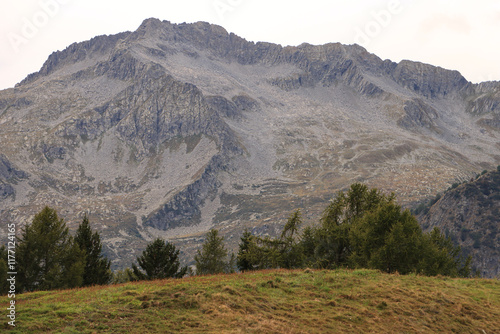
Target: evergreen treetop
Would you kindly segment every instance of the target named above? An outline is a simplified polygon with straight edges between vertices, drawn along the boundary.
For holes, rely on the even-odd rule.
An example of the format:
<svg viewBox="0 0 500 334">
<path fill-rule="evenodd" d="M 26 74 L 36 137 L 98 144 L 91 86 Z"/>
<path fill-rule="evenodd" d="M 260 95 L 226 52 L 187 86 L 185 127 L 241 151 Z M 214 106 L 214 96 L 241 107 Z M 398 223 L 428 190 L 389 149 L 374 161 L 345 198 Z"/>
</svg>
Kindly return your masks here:
<svg viewBox="0 0 500 334">
<path fill-rule="evenodd" d="M 228 264 L 226 260 L 228 253 L 223 243 L 224 237 L 219 237 L 218 230 L 212 229 L 207 233 L 205 241 L 202 246 L 202 250 L 198 249 L 197 253 L 194 258 L 196 265 L 196 274 L 198 275 L 215 274 L 227 272 Z"/>
<path fill-rule="evenodd" d="M 170 278 L 179 278 L 184 276 L 187 271 L 187 267 L 180 267 L 179 252 L 173 244 L 166 242 L 161 238 L 157 238 L 146 247 L 141 256 L 137 258 L 137 261 L 142 270 L 142 272 L 134 263 L 132 266 L 133 273 L 136 278 L 142 280 L 148 280 Z"/>
<path fill-rule="evenodd" d="M 46 207 L 35 216 L 32 222 L 24 227 L 20 238 L 18 238 L 16 250 L 16 258 L 18 266 L 19 291 L 48 290 L 52 289 L 77 287 L 82 285 L 85 262 L 85 254 L 78 246 L 70 235 L 63 219 L 59 219 L 56 210 Z"/>
<path fill-rule="evenodd" d="M 78 227 L 75 237 L 75 241 L 85 253 L 85 267 L 83 277 L 83 286 L 100 285 L 106 284 L 110 282 L 112 275 L 110 268 L 110 262 L 102 253 L 102 245 L 99 233 L 97 232 L 92 232 L 89 221 L 88 216 L 85 214 L 82 221 Z"/>
</svg>

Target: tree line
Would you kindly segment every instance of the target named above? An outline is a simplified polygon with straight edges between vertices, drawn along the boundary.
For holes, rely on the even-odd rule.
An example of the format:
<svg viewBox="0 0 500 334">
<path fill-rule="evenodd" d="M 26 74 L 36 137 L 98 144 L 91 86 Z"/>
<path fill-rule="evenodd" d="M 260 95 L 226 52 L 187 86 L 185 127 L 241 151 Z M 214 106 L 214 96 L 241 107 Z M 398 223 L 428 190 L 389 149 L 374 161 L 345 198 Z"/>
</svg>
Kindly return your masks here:
<svg viewBox="0 0 500 334">
<path fill-rule="evenodd" d="M 471 257 L 462 256 L 460 247 L 456 246 L 435 227 L 430 233 L 424 233 L 413 215 L 396 203 L 394 194 L 385 195 L 376 189 L 370 189 L 365 185 L 356 183 L 346 192 L 340 191 L 326 208 L 318 224 L 303 228 L 300 210 L 293 212 L 277 237 L 257 236 L 245 230 L 241 238 L 237 255 L 229 253 L 224 244 L 224 239 L 215 228 L 210 230 L 205 237 L 205 241 L 194 257 L 195 269 L 180 264 L 179 251 L 173 244 L 158 238 L 148 244 L 135 263 L 129 268 L 112 273 L 110 269 L 110 261 L 102 254 L 102 246 L 99 233 L 93 232 L 86 214 L 78 227 L 75 236 L 71 236 L 63 219 L 59 218 L 55 210 L 47 207 L 35 216 L 31 224 L 26 225 L 16 242 L 17 280 L 16 285 L 17 293 L 32 291 L 70 288 L 133 281 L 183 277 L 187 275 L 202 275 L 277 268 L 315 268 L 332 269 L 341 267 L 378 269 L 385 272 L 405 274 L 412 273 L 432 276 L 441 275 L 456 277 L 467 277 L 471 275 Z M 0 249 L 0 293 L 5 294 L 7 290 L 7 251 L 3 245 Z"/>
<path fill-rule="evenodd" d="M 356 183 L 345 193 L 341 191 L 327 207 L 317 225 L 307 227 L 299 234 L 299 228 L 302 222 L 299 210 L 295 211 L 287 221 L 280 236 L 276 238 L 254 236 L 247 231 L 241 239 L 237 260 L 239 270 L 255 270 L 271 268 L 302 268 L 306 267 L 332 269 L 341 267 L 377 269 L 384 272 L 405 274 L 413 273 L 431 276 L 440 275 L 456 277 L 467 277 L 471 275 L 471 257 L 464 257 L 459 246 L 455 246 L 436 226 L 430 233 L 424 233 L 413 215 L 396 203 L 394 194 L 385 195 L 376 189 L 370 189 L 365 185 Z"/>
<path fill-rule="evenodd" d="M 102 246 L 99 233 L 91 230 L 88 217 L 85 215 L 76 232 L 75 236 L 71 236 L 64 220 L 58 217 L 56 210 L 46 207 L 34 217 L 31 224 L 26 225 L 21 232 L 21 236 L 17 237 L 15 250 L 16 266 L 16 293 L 32 291 L 60 289 L 86 286 L 107 284 L 111 279 L 110 261 L 102 255 Z M 0 249 L 0 293 L 5 294 L 7 290 L 6 280 L 7 276 L 7 251 L 3 245 Z"/>
</svg>

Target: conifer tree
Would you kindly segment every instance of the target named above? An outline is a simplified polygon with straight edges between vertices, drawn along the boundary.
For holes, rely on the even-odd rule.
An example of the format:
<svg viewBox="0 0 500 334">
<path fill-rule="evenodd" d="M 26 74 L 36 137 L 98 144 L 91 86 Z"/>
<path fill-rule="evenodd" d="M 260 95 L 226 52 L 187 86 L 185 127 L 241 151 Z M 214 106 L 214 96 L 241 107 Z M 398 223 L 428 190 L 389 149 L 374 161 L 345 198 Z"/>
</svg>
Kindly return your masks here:
<svg viewBox="0 0 500 334">
<path fill-rule="evenodd" d="M 32 222 L 24 227 L 21 236 L 18 240 L 16 250 L 16 257 L 18 268 L 18 287 L 21 292 L 26 291 L 45 290 L 78 287 L 83 283 L 83 275 L 85 263 L 85 254 L 78 246 L 70 235 L 63 219 L 59 219 L 57 212 L 46 206 L 42 211 L 35 216 Z"/>
<path fill-rule="evenodd" d="M 241 241 L 237 257 L 237 263 L 239 270 L 243 271 L 275 268 L 279 266 L 280 259 L 280 255 L 278 247 L 281 245 L 281 241 L 267 237 L 264 238 L 255 236 L 248 232 L 245 232 L 241 238 Z"/>
<path fill-rule="evenodd" d="M 301 235 L 300 245 L 303 253 L 304 260 L 303 266 L 310 267 L 318 267 L 317 261 L 316 248 L 318 244 L 318 226 L 308 226 L 304 228 L 304 229 Z"/>
<path fill-rule="evenodd" d="M 296 239 L 298 232 L 299 227 L 302 223 L 301 214 L 300 210 L 296 210 L 289 218 L 283 229 L 279 242 L 279 266 L 287 269 L 298 268 L 302 266 L 304 260 L 304 256 L 302 246 Z"/>
<path fill-rule="evenodd" d="M 431 232 L 424 234 L 423 239 L 423 248 L 420 255 L 420 261 L 418 265 L 418 272 L 430 276 L 439 275 L 437 274 L 455 277 L 469 277 L 471 274 L 471 263 L 472 259 L 470 255 L 466 257 L 462 254 L 460 246 L 454 246 L 450 237 L 446 238 L 436 226 Z"/>
<path fill-rule="evenodd" d="M 319 267 L 333 267 L 346 265 L 350 267 L 373 268 L 389 272 L 398 272 L 404 274 L 413 272 L 428 275 L 442 275 L 467 277 L 470 273 L 470 258 L 464 258 L 461 254 L 459 247 L 454 247 L 450 239 L 446 239 L 437 229 L 429 233 L 423 233 L 416 218 L 407 210 L 403 210 L 395 201 L 395 195 L 383 195 L 376 189 L 369 190 L 367 186 L 356 183 L 351 186 L 347 194 L 340 192 L 333 202 L 327 207 L 321 220 L 321 225 L 317 228 L 305 229 L 301 242 L 307 262 Z"/>
<path fill-rule="evenodd" d="M 241 243 L 239 244 L 239 248 L 237 256 L 237 266 L 239 270 L 243 272 L 254 269 L 252 263 L 250 259 L 250 254 L 252 239 L 252 234 L 247 230 L 245 230 L 241 238 Z"/>
<path fill-rule="evenodd" d="M 187 267 L 180 267 L 179 252 L 173 244 L 166 242 L 160 238 L 157 238 L 151 243 L 147 245 L 141 256 L 137 258 L 137 261 L 142 270 L 142 272 L 134 263 L 132 266 L 133 273 L 136 278 L 140 280 L 148 280 L 170 278 L 181 278 L 187 273 Z"/>
<path fill-rule="evenodd" d="M 305 257 L 304 258 L 303 245 L 298 240 L 298 229 L 302 222 L 300 210 L 296 210 L 288 219 L 279 238 L 261 237 L 253 236 L 247 231 L 242 235 L 237 258 L 238 268 L 243 271 L 248 270 L 255 270 L 275 268 L 298 268 L 303 265 Z"/>
<path fill-rule="evenodd" d="M 352 253 L 349 259 L 350 266 L 369 268 L 374 268 L 391 273 L 396 271 L 402 274 L 405 274 L 416 271 L 417 265 L 421 254 L 422 242 L 422 231 L 415 217 L 407 210 L 403 211 L 401 207 L 392 201 L 380 204 L 376 209 L 366 213 L 365 215 L 354 223 L 349 233 Z"/>
<path fill-rule="evenodd" d="M 341 191 L 331 203 L 327 206 L 321 219 L 321 225 L 315 232 L 315 238 L 317 245 L 315 249 L 316 263 L 319 267 L 325 267 L 330 268 L 345 265 L 352 252 L 351 239 L 349 235 L 352 225 L 366 213 L 375 209 L 383 203 L 391 203 L 394 199 L 394 195 L 386 196 L 382 194 L 376 189 L 369 190 L 367 186 L 359 183 L 352 184 L 347 194 Z"/>
<path fill-rule="evenodd" d="M 197 275 L 215 274 L 227 272 L 228 265 L 226 259 L 228 253 L 223 243 L 225 237 L 219 237 L 217 229 L 213 229 L 208 232 L 204 243 L 201 250 L 198 249 L 196 256 L 195 254 L 196 272 Z"/>
<path fill-rule="evenodd" d="M 102 245 L 99 233 L 97 232 L 92 233 L 87 215 L 85 215 L 76 232 L 75 241 L 78 245 L 85 253 L 85 267 L 83 275 L 83 286 L 102 285 L 110 282 L 112 275 L 110 268 L 110 261 L 102 255 Z"/>
</svg>

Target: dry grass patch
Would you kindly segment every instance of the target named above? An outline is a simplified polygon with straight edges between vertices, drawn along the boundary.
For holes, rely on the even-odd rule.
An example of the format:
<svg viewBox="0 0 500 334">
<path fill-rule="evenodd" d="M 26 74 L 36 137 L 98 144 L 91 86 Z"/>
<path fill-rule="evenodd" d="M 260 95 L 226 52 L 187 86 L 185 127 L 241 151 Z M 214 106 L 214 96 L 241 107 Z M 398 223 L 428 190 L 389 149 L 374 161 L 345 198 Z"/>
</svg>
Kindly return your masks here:
<svg viewBox="0 0 500 334">
<path fill-rule="evenodd" d="M 377 333 L 400 332 L 480 332 L 493 333 L 493 329 L 500 328 L 500 282 L 496 280 L 435 278 L 415 276 L 390 275 L 371 270 L 307 270 L 290 271 L 282 270 L 254 272 L 239 274 L 196 277 L 177 280 L 164 280 L 79 289 L 21 294 L 17 296 L 17 325 L 13 333 L 244 333 L 315 333 L 336 332 L 353 333 L 366 332 Z M 1 297 L 2 309 L 7 303 L 7 298 Z M 0 328 L 8 329 L 6 322 Z"/>
</svg>

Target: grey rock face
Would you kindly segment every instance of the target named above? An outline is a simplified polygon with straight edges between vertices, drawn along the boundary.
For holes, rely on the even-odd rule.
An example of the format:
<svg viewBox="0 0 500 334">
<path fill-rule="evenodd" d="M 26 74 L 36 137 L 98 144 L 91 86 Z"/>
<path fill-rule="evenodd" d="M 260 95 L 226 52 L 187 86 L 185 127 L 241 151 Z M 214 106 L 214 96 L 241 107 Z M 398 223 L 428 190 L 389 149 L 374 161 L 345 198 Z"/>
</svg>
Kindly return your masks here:
<svg viewBox="0 0 500 334">
<path fill-rule="evenodd" d="M 201 222 L 201 212 L 200 208 L 204 205 L 206 200 L 215 198 L 220 183 L 217 179 L 217 173 L 226 169 L 226 163 L 223 157 L 216 155 L 211 160 L 208 166 L 204 171 L 202 175 L 198 180 L 191 184 L 184 190 L 176 195 L 173 199 L 157 211 L 153 213 L 145 220 L 144 224 L 160 230 L 166 230 L 182 226 L 198 224 Z"/>
<path fill-rule="evenodd" d="M 37 80 L 42 77 L 48 75 L 65 66 L 75 64 L 98 54 L 104 54 L 117 45 L 115 44 L 130 34 L 127 32 L 109 36 L 99 36 L 91 39 L 91 40 L 80 43 L 74 43 L 64 50 L 55 52 L 51 54 L 43 65 L 39 72 L 31 74 L 17 85 L 21 86 Z"/>
<path fill-rule="evenodd" d="M 500 82 L 485 82 L 475 86 L 475 93 L 468 98 L 468 102 L 467 111 L 473 114 L 479 115 L 491 113 L 496 116 L 500 115 Z"/>
<path fill-rule="evenodd" d="M 0 182 L 0 201 L 2 201 L 6 199 L 7 198 L 12 197 L 15 195 L 15 191 L 12 185 Z"/>
<path fill-rule="evenodd" d="M 91 219 L 103 236 L 107 255 L 114 259 L 114 268 L 130 265 L 149 239 L 160 235 L 183 246 L 186 261 L 199 244 L 201 234 L 214 227 L 220 228 L 231 248 L 236 246 L 241 231 L 248 226 L 258 233 L 274 233 L 293 209 L 301 208 L 308 222 L 317 220 L 329 198 L 356 180 L 397 193 L 404 205 L 409 206 L 485 168 L 490 169 L 500 163 L 499 83 L 470 84 L 457 72 L 408 61 L 397 63 L 379 58 L 357 45 L 348 46 L 339 44 L 284 46 L 263 42 L 253 43 L 208 23 L 178 24 L 148 18 L 136 31 L 94 38 L 50 55 L 40 71 L 29 76 L 14 88 L 0 91 L 0 219 L 24 224 L 45 205 L 54 206 L 73 228 L 85 212 L 91 212 Z M 0 238 L 6 234 L 0 226 Z"/>
<path fill-rule="evenodd" d="M 500 172 L 490 172 L 471 182 L 461 185 L 449 191 L 437 202 L 431 207 L 428 213 L 418 218 L 428 230 L 437 227 L 451 237 L 465 252 L 473 257 L 473 264 L 483 277 L 494 278 L 500 274 L 500 240 L 498 236 L 498 228 L 500 224 Z"/>
<path fill-rule="evenodd" d="M 405 115 L 399 120 L 398 124 L 409 129 L 416 127 L 424 127 L 429 129 L 437 126 L 433 120 L 437 119 L 438 115 L 437 111 L 430 106 L 426 104 L 420 99 L 413 100 L 406 101 L 404 107 Z"/>
<path fill-rule="evenodd" d="M 0 202 L 8 198 L 13 198 L 15 195 L 15 190 L 13 185 L 20 181 L 29 177 L 29 174 L 24 171 L 18 169 L 14 167 L 4 154 L 0 154 Z"/>
<path fill-rule="evenodd" d="M 28 178 L 29 174 L 24 171 L 15 168 L 5 155 L 0 153 L 0 179 L 7 181 L 15 181 L 20 179 L 24 179 Z"/>
<path fill-rule="evenodd" d="M 455 94 L 466 90 L 472 85 L 457 71 L 451 71 L 429 65 L 416 62 L 406 61 L 402 61 L 397 66 L 392 73 L 392 75 L 396 82 L 404 87 L 412 90 L 428 98 L 445 97 L 449 94 Z"/>
</svg>

